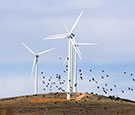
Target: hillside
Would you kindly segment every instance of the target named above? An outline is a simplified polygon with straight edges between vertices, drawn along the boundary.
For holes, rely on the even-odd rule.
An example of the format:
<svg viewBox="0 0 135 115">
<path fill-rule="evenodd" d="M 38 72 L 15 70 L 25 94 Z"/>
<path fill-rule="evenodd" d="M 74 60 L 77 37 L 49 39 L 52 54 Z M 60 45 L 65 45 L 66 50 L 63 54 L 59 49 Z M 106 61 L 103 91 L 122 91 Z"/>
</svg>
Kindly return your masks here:
<svg viewBox="0 0 135 115">
<path fill-rule="evenodd" d="M 84 114 L 89 115 L 134 115 L 135 113 L 135 103 L 131 101 L 117 98 L 111 97 L 106 97 L 98 95 L 91 94 L 81 93 L 72 94 L 72 100 L 70 101 L 66 100 L 66 93 L 51 93 L 47 94 L 31 95 L 17 97 L 11 98 L 0 99 L 0 115 L 86 115 Z"/>
</svg>

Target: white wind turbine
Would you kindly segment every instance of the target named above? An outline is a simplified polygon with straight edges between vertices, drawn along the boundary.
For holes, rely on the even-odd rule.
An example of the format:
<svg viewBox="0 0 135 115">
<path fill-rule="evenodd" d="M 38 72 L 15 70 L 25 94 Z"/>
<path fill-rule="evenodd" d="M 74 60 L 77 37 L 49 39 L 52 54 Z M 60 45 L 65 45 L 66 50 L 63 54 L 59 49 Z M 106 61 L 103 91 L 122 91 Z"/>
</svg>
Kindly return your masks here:
<svg viewBox="0 0 135 115">
<path fill-rule="evenodd" d="M 70 99 L 70 98 L 72 90 L 72 78 L 73 80 L 72 75 L 72 45 L 80 58 L 81 58 L 79 51 L 77 50 L 75 46 L 73 41 L 73 37 L 75 37 L 75 34 L 74 36 L 73 32 L 80 18 L 83 13 L 83 11 L 82 11 L 77 19 L 71 29 L 67 34 L 63 34 L 55 35 L 48 36 L 48 38 L 43 38 L 43 40 L 50 39 L 59 39 L 68 38 L 69 41 L 68 46 L 68 74 L 67 89 L 67 99 L 71 100 Z"/>
<path fill-rule="evenodd" d="M 38 94 L 38 59 L 40 55 L 48 52 L 57 48 L 51 48 L 42 52 L 41 52 L 37 54 L 24 43 L 22 41 L 22 46 L 23 44 L 25 48 L 26 48 L 35 56 L 32 68 L 31 77 L 33 74 L 35 68 L 35 94 Z"/>
<path fill-rule="evenodd" d="M 73 82 L 74 80 L 73 85 L 73 92 L 75 92 L 76 94 L 77 90 L 77 53 L 75 49 L 74 54 L 74 78 Z M 78 43 L 75 41 L 75 37 L 73 37 L 72 40 L 73 40 L 73 44 L 78 51 L 80 55 L 81 53 L 81 52 L 78 46 L 82 46 L 86 45 L 84 46 L 89 45 L 97 45 L 97 43 Z M 66 31 L 69 32 L 68 28 L 67 28 L 65 24 Z M 67 60 L 66 59 L 64 63 L 66 63 Z M 83 59 L 81 57 L 78 58 Z"/>
<path fill-rule="evenodd" d="M 76 94 L 77 90 L 77 53 L 75 49 L 74 54 L 74 74 L 73 87 L 73 92 L 75 92 Z M 78 46 L 82 46 L 91 45 L 97 45 L 97 43 L 76 43 L 75 39 L 73 38 L 74 45 L 79 52 L 81 54 L 80 50 Z M 67 59 L 64 61 L 64 65 L 66 63 Z M 80 59 L 82 59 L 81 56 Z"/>
<path fill-rule="evenodd" d="M 76 93 L 77 92 L 77 54 L 76 54 L 76 51 L 74 52 L 74 82 L 73 82 L 73 86 L 75 86 L 73 87 L 73 92 L 75 92 Z M 74 41 L 75 42 L 75 47 L 78 47 L 78 46 L 83 46 L 83 45 L 97 45 L 97 43 L 77 43 Z M 81 51 L 79 50 L 79 51 Z M 79 49 L 79 48 L 78 48 Z"/>
</svg>

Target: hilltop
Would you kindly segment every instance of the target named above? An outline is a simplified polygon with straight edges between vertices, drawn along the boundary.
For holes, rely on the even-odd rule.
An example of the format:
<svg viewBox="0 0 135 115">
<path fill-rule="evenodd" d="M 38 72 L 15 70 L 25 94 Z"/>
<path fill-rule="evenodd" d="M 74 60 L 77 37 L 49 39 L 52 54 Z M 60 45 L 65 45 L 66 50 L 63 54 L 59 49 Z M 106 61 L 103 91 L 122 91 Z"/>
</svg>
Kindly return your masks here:
<svg viewBox="0 0 135 115">
<path fill-rule="evenodd" d="M 51 93 L 47 94 L 29 95 L 23 96 L 10 98 L 0 99 L 0 115 L 128 115 L 134 115 L 135 111 L 135 102 L 129 100 L 112 97 L 107 97 L 99 95 L 82 93 L 74 93 L 72 94 L 72 98 L 69 102 L 69 100 L 66 100 L 66 93 Z"/>
</svg>

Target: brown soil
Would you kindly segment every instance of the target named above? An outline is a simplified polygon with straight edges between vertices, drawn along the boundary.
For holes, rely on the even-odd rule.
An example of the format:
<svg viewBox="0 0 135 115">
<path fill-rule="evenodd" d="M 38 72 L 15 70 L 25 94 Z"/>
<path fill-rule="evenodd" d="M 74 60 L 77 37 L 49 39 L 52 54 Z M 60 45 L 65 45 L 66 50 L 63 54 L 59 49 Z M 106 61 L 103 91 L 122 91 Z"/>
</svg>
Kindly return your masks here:
<svg viewBox="0 0 135 115">
<path fill-rule="evenodd" d="M 66 99 L 66 93 L 51 93 L 47 94 L 31 95 L 17 97 L 11 98 L 0 99 L 0 115 L 135 115 L 135 103 L 127 100 L 123 100 L 118 98 L 110 97 L 111 98 L 97 95 L 82 93 L 83 94 L 80 93 L 72 94 L 72 98 L 70 101 Z"/>
</svg>

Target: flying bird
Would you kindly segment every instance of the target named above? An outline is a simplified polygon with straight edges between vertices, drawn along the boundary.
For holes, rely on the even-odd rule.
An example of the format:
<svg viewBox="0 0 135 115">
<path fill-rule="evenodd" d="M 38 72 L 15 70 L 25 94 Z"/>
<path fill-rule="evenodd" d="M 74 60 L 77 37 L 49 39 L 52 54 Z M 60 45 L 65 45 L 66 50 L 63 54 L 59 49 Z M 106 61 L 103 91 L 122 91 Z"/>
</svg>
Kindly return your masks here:
<svg viewBox="0 0 135 115">
<path fill-rule="evenodd" d="M 101 71 L 104 72 L 104 70 Z"/>
<path fill-rule="evenodd" d="M 79 69 L 79 73 L 80 72 L 83 70 Z"/>
<path fill-rule="evenodd" d="M 109 77 L 109 75 L 105 75 L 108 77 Z"/>
<path fill-rule="evenodd" d="M 114 86 L 115 87 L 116 87 L 115 83 Z"/>
<path fill-rule="evenodd" d="M 102 79 L 105 79 L 103 78 L 105 77 L 101 76 Z"/>
<path fill-rule="evenodd" d="M 83 78 L 84 77 L 80 76 L 80 79 L 83 80 Z"/>
</svg>

